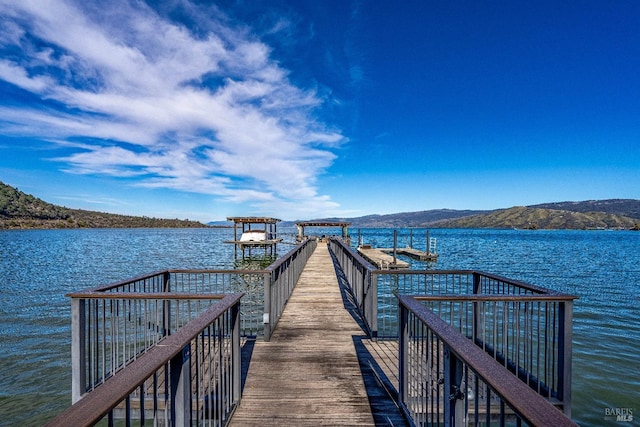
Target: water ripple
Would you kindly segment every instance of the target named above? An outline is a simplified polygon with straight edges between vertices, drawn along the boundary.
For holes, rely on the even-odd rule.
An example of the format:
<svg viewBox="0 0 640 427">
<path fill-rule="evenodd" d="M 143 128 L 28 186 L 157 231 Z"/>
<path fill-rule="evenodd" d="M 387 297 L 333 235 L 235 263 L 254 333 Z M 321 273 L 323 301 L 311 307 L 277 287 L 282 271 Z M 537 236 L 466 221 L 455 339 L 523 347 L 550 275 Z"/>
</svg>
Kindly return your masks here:
<svg viewBox="0 0 640 427">
<path fill-rule="evenodd" d="M 149 230 L 44 230 L 0 232 L 0 349 L 0 425 L 40 425 L 70 404 L 70 303 L 66 293 L 168 268 L 233 268 L 233 246 L 222 243 L 231 237 L 233 231 L 216 229 L 182 230 L 153 229 Z M 595 231 L 446 230 L 431 230 L 430 237 L 437 237 L 439 260 L 435 263 L 411 261 L 415 269 L 475 269 L 493 273 L 579 296 L 574 305 L 573 343 L 573 417 L 583 426 L 603 425 L 605 408 L 630 407 L 639 412 L 640 380 L 640 355 L 636 348 L 640 338 L 640 233 Z M 360 233 L 365 243 L 380 247 L 393 247 L 393 229 L 362 229 Z M 423 251 L 426 245 L 425 230 L 413 230 L 413 246 Z M 408 246 L 410 239 L 409 230 L 399 230 L 398 246 Z M 283 254 L 292 248 L 282 244 L 279 249 Z M 357 231 L 351 230 L 355 244 Z M 296 231 L 279 229 L 292 234 Z"/>
</svg>

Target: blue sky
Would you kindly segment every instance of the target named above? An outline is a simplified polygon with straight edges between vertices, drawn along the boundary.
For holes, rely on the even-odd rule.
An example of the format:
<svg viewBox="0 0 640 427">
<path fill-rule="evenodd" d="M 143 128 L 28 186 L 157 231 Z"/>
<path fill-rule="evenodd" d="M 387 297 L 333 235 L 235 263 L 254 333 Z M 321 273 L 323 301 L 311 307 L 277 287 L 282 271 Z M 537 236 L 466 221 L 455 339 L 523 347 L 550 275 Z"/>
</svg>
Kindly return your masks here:
<svg viewBox="0 0 640 427">
<path fill-rule="evenodd" d="M 436 209 L 492 209 L 557 201 L 640 197 L 640 1 L 429 1 L 273 0 L 129 2 L 0 0 L 0 181 L 58 205 L 117 213 L 210 221 L 238 215 L 267 215 L 289 220 L 334 216 L 345 217 Z"/>
</svg>

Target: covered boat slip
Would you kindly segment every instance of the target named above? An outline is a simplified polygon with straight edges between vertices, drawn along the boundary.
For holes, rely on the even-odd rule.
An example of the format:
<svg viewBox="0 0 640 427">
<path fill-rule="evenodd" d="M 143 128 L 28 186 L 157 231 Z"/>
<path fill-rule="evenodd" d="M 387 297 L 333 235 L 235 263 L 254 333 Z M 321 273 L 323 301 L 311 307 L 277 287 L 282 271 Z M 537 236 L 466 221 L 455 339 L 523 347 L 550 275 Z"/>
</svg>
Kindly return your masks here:
<svg viewBox="0 0 640 427">
<path fill-rule="evenodd" d="M 263 248 L 265 253 L 275 254 L 275 246 L 283 240 L 277 237 L 277 224 L 281 219 L 266 217 L 228 217 L 227 220 L 233 222 L 234 236 L 233 240 L 225 241 L 225 243 L 231 243 L 235 245 L 235 250 L 240 249 L 244 255 L 247 248 L 251 254 L 252 248 Z"/>
<path fill-rule="evenodd" d="M 349 243 L 350 239 L 348 228 L 352 223 L 340 221 L 299 221 L 295 223 L 298 232 L 297 239 L 298 242 L 302 242 L 305 238 L 310 237 L 305 234 L 305 228 L 313 228 L 317 227 L 324 228 L 341 228 L 341 239 Z"/>
</svg>

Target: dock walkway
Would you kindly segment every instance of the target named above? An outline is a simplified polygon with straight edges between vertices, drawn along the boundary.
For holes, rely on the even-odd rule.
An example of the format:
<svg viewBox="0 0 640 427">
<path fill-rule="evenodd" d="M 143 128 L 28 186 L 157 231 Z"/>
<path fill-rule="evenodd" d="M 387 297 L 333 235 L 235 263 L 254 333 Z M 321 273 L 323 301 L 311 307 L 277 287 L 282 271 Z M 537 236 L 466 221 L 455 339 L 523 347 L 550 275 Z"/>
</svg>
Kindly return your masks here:
<svg viewBox="0 0 640 427">
<path fill-rule="evenodd" d="M 235 426 L 260 425 L 296 425 L 375 425 L 356 350 L 356 344 L 365 338 L 365 334 L 345 308 L 330 254 L 325 243 L 319 243 L 304 269 L 291 297 L 269 342 L 256 341 L 251 360 L 241 402 L 233 416 L 230 425 Z"/>
</svg>

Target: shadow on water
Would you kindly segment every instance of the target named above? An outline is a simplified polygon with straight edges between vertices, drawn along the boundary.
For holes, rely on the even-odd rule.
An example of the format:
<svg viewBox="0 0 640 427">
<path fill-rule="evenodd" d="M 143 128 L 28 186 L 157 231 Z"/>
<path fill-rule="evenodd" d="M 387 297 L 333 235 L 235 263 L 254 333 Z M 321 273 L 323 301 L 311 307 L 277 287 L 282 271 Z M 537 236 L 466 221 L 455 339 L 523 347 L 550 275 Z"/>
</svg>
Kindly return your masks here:
<svg viewBox="0 0 640 427">
<path fill-rule="evenodd" d="M 279 258 L 275 255 L 271 255 L 267 254 L 266 255 L 262 255 L 242 256 L 236 257 L 234 261 L 234 268 L 240 270 L 260 270 L 264 269 L 272 264 Z"/>
</svg>

